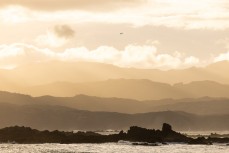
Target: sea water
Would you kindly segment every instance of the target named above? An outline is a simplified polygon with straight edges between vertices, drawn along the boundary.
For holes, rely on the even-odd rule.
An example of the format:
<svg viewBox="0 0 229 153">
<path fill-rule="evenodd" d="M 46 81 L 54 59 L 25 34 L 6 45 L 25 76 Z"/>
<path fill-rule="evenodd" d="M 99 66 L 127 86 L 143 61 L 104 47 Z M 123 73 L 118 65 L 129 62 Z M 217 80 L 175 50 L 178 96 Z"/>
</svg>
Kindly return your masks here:
<svg viewBox="0 0 229 153">
<path fill-rule="evenodd" d="M 0 144 L 0 153 L 229 153 L 229 146 L 226 144 L 200 145 L 196 145 L 178 144 L 172 144 L 157 146 L 137 146 L 126 143 L 105 143 L 103 144 Z"/>
</svg>

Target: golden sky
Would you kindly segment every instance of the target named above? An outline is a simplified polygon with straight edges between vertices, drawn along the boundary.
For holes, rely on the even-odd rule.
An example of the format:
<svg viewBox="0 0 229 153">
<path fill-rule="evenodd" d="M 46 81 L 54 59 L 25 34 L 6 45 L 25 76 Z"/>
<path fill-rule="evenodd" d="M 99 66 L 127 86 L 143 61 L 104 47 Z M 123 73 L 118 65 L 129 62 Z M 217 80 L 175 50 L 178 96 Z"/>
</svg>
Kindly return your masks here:
<svg viewBox="0 0 229 153">
<path fill-rule="evenodd" d="M 9 68 L 33 62 L 40 62 L 52 60 L 71 61 L 91 61 L 117 65 L 123 67 L 152 68 L 166 69 L 177 68 L 184 68 L 194 66 L 201 66 L 223 60 L 229 60 L 229 2 L 226 0 L 0 0 L 0 67 L 5 68 Z"/>
</svg>

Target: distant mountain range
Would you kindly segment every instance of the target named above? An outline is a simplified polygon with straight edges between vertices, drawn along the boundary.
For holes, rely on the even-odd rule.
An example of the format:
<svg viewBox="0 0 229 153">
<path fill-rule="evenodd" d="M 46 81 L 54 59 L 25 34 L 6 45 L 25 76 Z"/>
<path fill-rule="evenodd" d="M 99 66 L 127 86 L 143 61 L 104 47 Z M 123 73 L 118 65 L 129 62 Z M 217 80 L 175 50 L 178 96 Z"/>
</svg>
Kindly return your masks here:
<svg viewBox="0 0 229 153">
<path fill-rule="evenodd" d="M 4 103 L 20 105 L 43 105 L 62 106 L 71 108 L 76 109 L 92 111 L 118 112 L 121 113 L 129 113 L 133 114 L 136 113 L 142 113 L 162 111 L 182 111 L 190 113 L 204 115 L 219 114 L 223 115 L 224 114 L 228 114 L 229 106 L 229 99 L 223 98 L 212 98 L 208 97 L 195 99 L 180 99 L 176 100 L 172 99 L 156 100 L 141 101 L 129 99 L 113 98 L 104 98 L 88 96 L 84 95 L 80 95 L 72 97 L 57 97 L 47 96 L 37 97 L 33 97 L 26 95 L 12 93 L 6 92 L 0 92 L 0 103 Z"/>
<path fill-rule="evenodd" d="M 102 81 L 110 79 L 118 79 L 122 78 L 127 79 L 147 79 L 156 82 L 162 82 L 172 84 L 180 82 L 187 83 L 194 81 L 212 80 L 218 82 L 225 84 L 229 84 L 229 61 L 224 61 L 220 62 L 209 65 L 203 68 L 198 68 L 194 67 L 186 69 L 171 70 L 165 71 L 154 69 L 144 69 L 126 68 L 122 68 L 115 66 L 106 64 L 86 62 L 71 62 L 50 61 L 52 62 L 33 63 L 35 64 L 24 65 L 11 70 L 0 70 L 0 79 L 1 83 L 6 85 L 8 88 L 12 87 L 12 82 L 16 85 L 36 85 L 47 84 L 55 82 L 71 82 L 75 83 L 84 82 L 93 82 Z M 11 83 L 8 87 L 7 82 Z"/>
<path fill-rule="evenodd" d="M 174 70 L 164 71 L 149 69 L 143 69 L 121 68 L 110 65 L 95 63 L 76 62 L 78 63 L 46 62 L 48 63 L 40 63 L 23 66 L 12 70 L 0 70 L 0 90 L 21 93 L 36 96 L 50 95 L 59 97 L 74 96 L 80 94 L 102 97 L 112 97 L 132 99 L 143 100 L 152 100 L 170 98 L 176 99 L 185 98 L 197 98 L 206 96 L 215 97 L 225 97 L 229 98 L 229 62 L 221 62 L 210 65 L 204 68 L 192 68 L 181 70 Z M 172 85 L 168 83 L 176 83 Z"/>
<path fill-rule="evenodd" d="M 209 96 L 210 97 L 225 97 L 229 98 L 229 85 L 221 84 L 216 82 L 210 81 L 199 81 L 193 82 L 186 84 L 180 83 L 172 85 L 164 83 L 154 82 L 149 80 L 119 79 L 114 80 L 110 80 L 97 82 L 79 83 L 74 83 L 60 82 L 38 86 L 29 87 L 21 89 L 20 92 L 23 93 L 35 96 L 52 95 L 50 96 L 66 97 L 73 96 L 81 94 L 93 96 L 104 97 L 112 97 L 132 99 L 141 100 L 155 100 L 171 98 L 173 99 L 190 98 L 197 98 Z"/>
<path fill-rule="evenodd" d="M 124 129 L 134 125 L 150 128 L 158 128 L 165 122 L 172 124 L 176 130 L 228 130 L 229 124 L 229 62 L 221 62 L 210 65 L 204 68 L 192 68 L 181 70 L 173 70 L 165 71 L 150 69 L 144 69 L 122 68 L 104 64 L 80 62 L 72 63 L 52 61 L 45 63 L 37 63 L 29 65 L 25 65 L 12 70 L 0 70 L 0 111 L 0 127 L 16 125 L 28 126 L 40 129 L 60 129 L 67 130 L 78 129 L 85 130 L 108 129 Z"/>
<path fill-rule="evenodd" d="M 175 130 L 228 130 L 229 124 L 229 115 L 218 115 L 202 116 L 180 112 L 175 112 L 169 111 L 149 113 L 137 114 L 125 114 L 109 112 L 99 112 L 83 111 L 75 109 L 64 107 L 59 106 L 39 105 L 21 105 L 1 103 L 0 106 L 0 128 L 10 126 L 16 125 L 23 126 L 29 126 L 33 128 L 40 129 L 46 129 L 53 130 L 57 129 L 62 130 L 95 130 L 118 129 L 126 129 L 130 126 L 135 125 L 144 127 L 149 128 L 160 128 L 161 124 L 165 122 L 169 123 L 173 126 Z"/>
</svg>

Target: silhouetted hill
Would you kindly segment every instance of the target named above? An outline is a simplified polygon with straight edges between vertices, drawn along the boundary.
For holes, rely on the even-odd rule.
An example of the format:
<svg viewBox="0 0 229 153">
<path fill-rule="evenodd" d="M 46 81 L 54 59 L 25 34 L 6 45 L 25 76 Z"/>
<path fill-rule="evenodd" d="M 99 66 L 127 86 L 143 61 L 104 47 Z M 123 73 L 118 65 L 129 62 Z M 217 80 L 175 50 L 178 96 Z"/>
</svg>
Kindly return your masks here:
<svg viewBox="0 0 229 153">
<path fill-rule="evenodd" d="M 164 121 L 173 125 L 175 130 L 228 130 L 229 122 L 229 115 L 222 115 L 200 116 L 186 113 L 182 112 L 174 112 L 170 111 L 149 113 L 135 114 L 126 114 L 110 112 L 95 112 L 78 110 L 65 107 L 58 106 L 40 105 L 22 105 L 8 104 L 0 103 L 0 127 L 4 127 L 17 125 L 22 126 L 27 126 L 38 129 L 48 129 L 52 130 L 56 129 L 63 130 L 74 130 L 78 129 L 83 130 L 90 130 L 113 129 L 126 129 L 130 126 L 135 125 L 150 128 L 154 127 L 159 128 Z"/>
<path fill-rule="evenodd" d="M 95 97 L 83 95 L 79 95 L 72 97 L 57 97 L 47 96 L 37 97 L 33 97 L 26 95 L 19 94 L 6 92 L 0 92 L 0 103 L 8 103 L 22 105 L 32 104 L 45 105 L 54 105 L 63 106 L 76 109 L 94 111 L 118 112 L 121 113 L 142 113 L 160 111 L 165 111 L 169 110 L 176 111 L 183 111 L 196 114 L 204 114 L 202 115 L 211 114 L 227 114 L 229 109 L 229 99 L 223 98 L 213 98 L 207 97 L 195 99 L 177 99 L 179 100 L 171 99 L 155 100 L 141 101 L 129 99 L 115 98 L 105 98 Z"/>
<path fill-rule="evenodd" d="M 229 100 L 227 99 L 211 99 L 207 101 L 201 101 L 201 99 L 199 99 L 198 102 L 177 102 L 177 103 L 154 106 L 153 109 L 155 111 L 163 111 L 167 110 L 174 111 L 183 111 L 191 113 L 200 114 L 227 114 L 229 109 Z"/>
<path fill-rule="evenodd" d="M 35 99 L 41 104 L 57 105 L 80 109 L 82 110 L 99 111 L 117 112 L 124 113 L 140 113 L 171 110 L 176 111 L 183 111 L 196 114 L 227 114 L 229 109 L 229 99 L 221 98 L 213 98 L 185 99 L 173 100 L 175 99 L 154 100 L 144 101 L 140 101 L 128 99 L 114 98 L 106 98 L 92 97 L 84 95 L 80 95 L 73 97 L 52 97 L 48 96 L 42 97 L 36 97 Z"/>
<path fill-rule="evenodd" d="M 35 100 L 34 98 L 28 95 L 21 94 L 17 93 L 12 93 L 4 91 L 0 91 L 0 103 L 4 103 L 19 104 L 32 104 Z"/>
</svg>

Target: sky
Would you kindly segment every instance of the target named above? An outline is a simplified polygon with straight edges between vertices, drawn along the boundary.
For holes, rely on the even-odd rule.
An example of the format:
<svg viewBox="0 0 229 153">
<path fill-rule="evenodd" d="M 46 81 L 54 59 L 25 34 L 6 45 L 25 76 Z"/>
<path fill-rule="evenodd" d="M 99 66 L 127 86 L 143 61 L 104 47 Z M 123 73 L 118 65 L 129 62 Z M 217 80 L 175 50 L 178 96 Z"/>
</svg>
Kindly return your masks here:
<svg viewBox="0 0 229 153">
<path fill-rule="evenodd" d="M 122 67 L 169 69 L 177 69 L 195 66 L 202 66 L 224 60 L 229 60 L 229 1 L 225 0 L 130 0 L 0 0 L 0 68 L 13 68 L 25 64 L 29 64 L 35 62 L 44 62 L 53 60 L 57 60 L 70 62 L 81 61 L 97 62 L 116 65 Z"/>
</svg>

